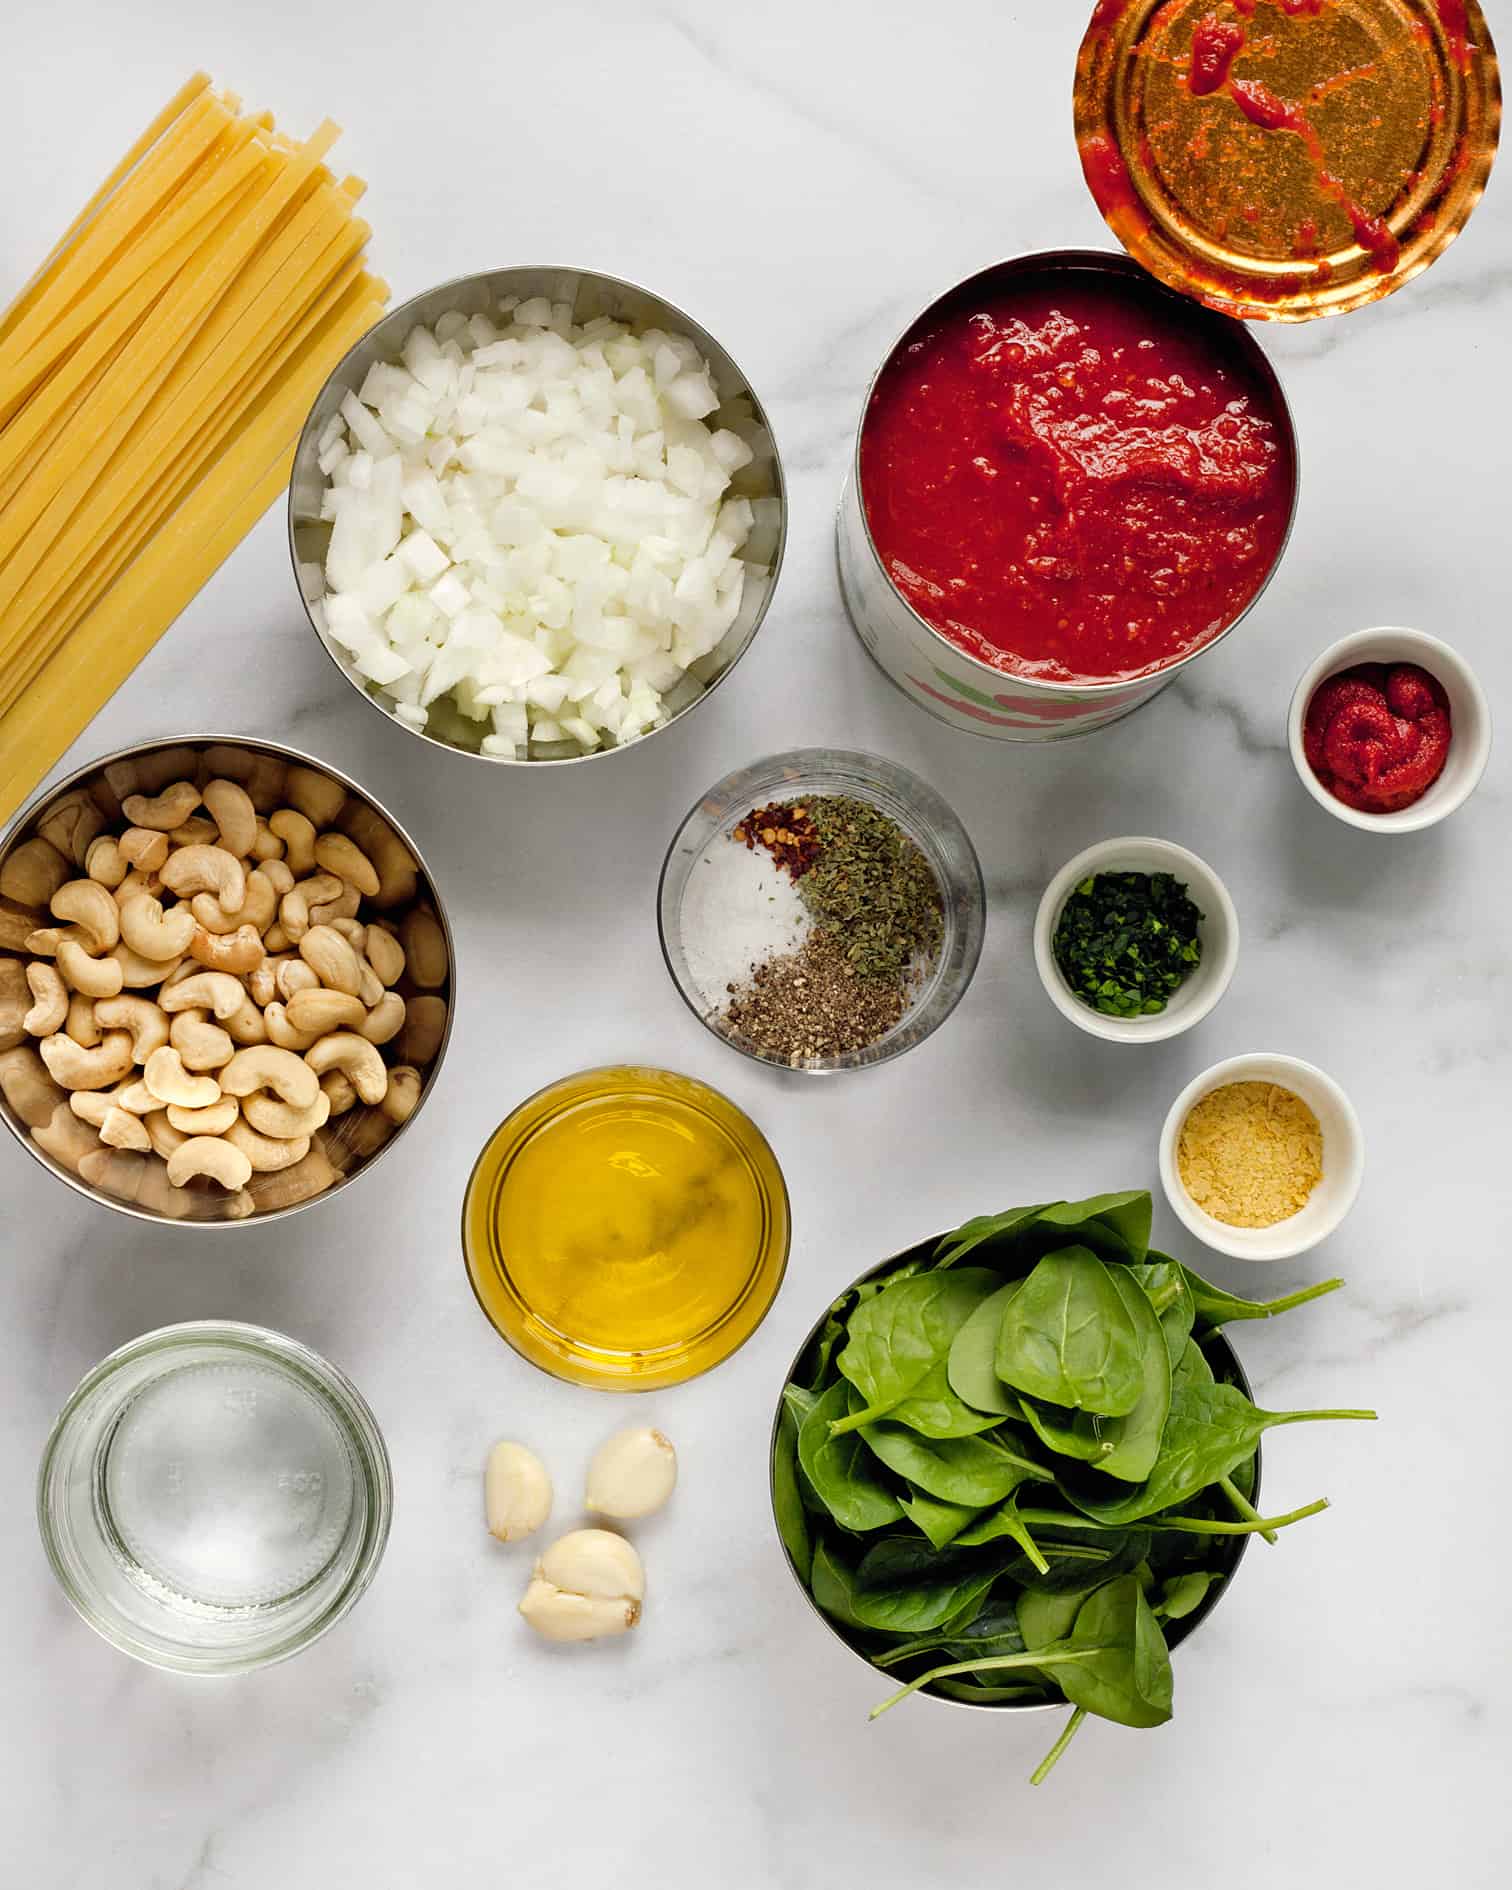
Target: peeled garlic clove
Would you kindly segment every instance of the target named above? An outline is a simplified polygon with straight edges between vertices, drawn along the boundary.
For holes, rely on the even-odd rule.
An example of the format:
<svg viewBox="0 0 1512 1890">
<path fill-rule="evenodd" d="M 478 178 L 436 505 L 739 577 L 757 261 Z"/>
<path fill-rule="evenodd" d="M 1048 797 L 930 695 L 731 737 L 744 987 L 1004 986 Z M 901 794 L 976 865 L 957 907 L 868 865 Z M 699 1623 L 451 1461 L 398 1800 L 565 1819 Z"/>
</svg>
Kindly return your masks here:
<svg viewBox="0 0 1512 1890">
<path fill-rule="evenodd" d="M 491 1449 L 485 1471 L 485 1510 L 488 1529 L 498 1540 L 510 1542 L 522 1539 L 541 1527 L 551 1512 L 553 1493 L 550 1477 L 540 1459 L 524 1445 L 502 1440 Z"/>
<path fill-rule="evenodd" d="M 638 1603 L 644 1598 L 644 1573 L 639 1554 L 625 1538 L 603 1529 L 586 1529 L 569 1532 L 550 1546 L 543 1554 L 535 1567 L 535 1576 L 564 1591 L 587 1597 L 626 1599 Z"/>
<path fill-rule="evenodd" d="M 662 1506 L 671 1495 L 677 1480 L 677 1454 L 669 1439 L 657 1429 L 629 1427 L 611 1436 L 596 1452 L 588 1472 L 586 1498 L 587 1508 L 622 1520 L 647 1516 Z"/>
<path fill-rule="evenodd" d="M 579 1595 L 558 1588 L 540 1578 L 531 1581 L 519 1609 L 531 1627 L 545 1639 L 560 1642 L 578 1642 L 625 1633 L 638 1622 L 642 1608 L 639 1600 Z"/>
</svg>

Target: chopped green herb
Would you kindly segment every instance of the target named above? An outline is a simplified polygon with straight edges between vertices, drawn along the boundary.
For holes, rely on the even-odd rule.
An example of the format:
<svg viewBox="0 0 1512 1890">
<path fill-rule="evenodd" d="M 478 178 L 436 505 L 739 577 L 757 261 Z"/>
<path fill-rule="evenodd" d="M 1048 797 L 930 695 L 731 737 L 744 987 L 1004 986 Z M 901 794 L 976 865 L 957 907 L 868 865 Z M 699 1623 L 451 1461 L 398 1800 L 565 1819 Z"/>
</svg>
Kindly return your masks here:
<svg viewBox="0 0 1512 1890">
<path fill-rule="evenodd" d="M 1165 1010 L 1168 999 L 1201 961 L 1199 926 L 1204 916 L 1172 873 L 1104 872 L 1081 880 L 1068 898 L 1058 919 L 1053 947 L 1056 963 L 1076 996 L 1096 1012 L 1128 1019 Z"/>
</svg>

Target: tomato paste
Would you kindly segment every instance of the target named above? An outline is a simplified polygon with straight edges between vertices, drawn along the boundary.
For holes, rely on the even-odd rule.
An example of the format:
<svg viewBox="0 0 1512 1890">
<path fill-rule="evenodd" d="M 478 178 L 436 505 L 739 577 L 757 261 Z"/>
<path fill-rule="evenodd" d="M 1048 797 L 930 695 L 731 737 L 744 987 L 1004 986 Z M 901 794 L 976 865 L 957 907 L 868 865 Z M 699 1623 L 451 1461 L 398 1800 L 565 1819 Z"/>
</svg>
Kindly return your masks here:
<svg viewBox="0 0 1512 1890">
<path fill-rule="evenodd" d="M 924 619 L 959 648 L 1000 670 L 1059 682 L 1115 681 L 1146 676 L 1201 648 L 1228 627 L 1256 597 L 1279 554 L 1292 510 L 1295 476 L 1290 430 L 1278 398 L 1226 322 L 1135 279 L 1084 268 L 1058 268 L 974 284 L 924 317 L 880 375 L 861 433 L 861 496 L 876 551 L 896 588 Z"/>
<path fill-rule="evenodd" d="M 1365 664 L 1340 672 L 1320 685 L 1309 702 L 1304 721 L 1304 753 L 1315 775 L 1333 796 L 1352 808 L 1369 813 L 1396 812 L 1418 801 L 1442 774 L 1452 741 L 1451 711 L 1442 685 L 1416 664 Z"/>
</svg>

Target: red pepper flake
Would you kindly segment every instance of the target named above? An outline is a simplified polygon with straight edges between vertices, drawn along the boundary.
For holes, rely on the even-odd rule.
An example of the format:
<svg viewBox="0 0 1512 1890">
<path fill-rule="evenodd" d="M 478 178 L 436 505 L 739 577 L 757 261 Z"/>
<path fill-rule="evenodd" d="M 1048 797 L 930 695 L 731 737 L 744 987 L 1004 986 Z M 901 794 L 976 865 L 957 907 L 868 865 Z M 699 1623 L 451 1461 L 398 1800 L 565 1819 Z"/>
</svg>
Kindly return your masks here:
<svg viewBox="0 0 1512 1890">
<path fill-rule="evenodd" d="M 815 863 L 821 850 L 821 843 L 807 809 L 800 804 L 773 803 L 753 810 L 733 829 L 733 837 L 754 851 L 758 845 L 769 852 L 780 868 L 786 868 L 794 880 L 801 878 Z"/>
</svg>

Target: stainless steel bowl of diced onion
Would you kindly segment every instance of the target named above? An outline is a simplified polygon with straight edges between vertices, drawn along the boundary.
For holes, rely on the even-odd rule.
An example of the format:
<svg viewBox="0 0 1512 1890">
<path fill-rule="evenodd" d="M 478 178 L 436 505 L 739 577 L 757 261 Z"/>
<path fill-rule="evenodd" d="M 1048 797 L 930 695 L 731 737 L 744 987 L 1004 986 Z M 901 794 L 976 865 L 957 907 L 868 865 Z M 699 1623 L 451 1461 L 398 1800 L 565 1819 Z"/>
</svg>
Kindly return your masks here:
<svg viewBox="0 0 1512 1890">
<path fill-rule="evenodd" d="M 689 711 L 728 675 L 760 629 L 783 561 L 787 511 L 782 467 L 763 407 L 733 359 L 701 325 L 655 294 L 615 277 L 583 269 L 528 266 L 470 275 L 437 287 L 390 312 L 343 360 L 316 401 L 299 441 L 290 487 L 289 536 L 299 589 L 316 635 L 347 679 L 392 720 L 434 744 L 497 762 L 568 762 L 629 747 Z"/>
</svg>

